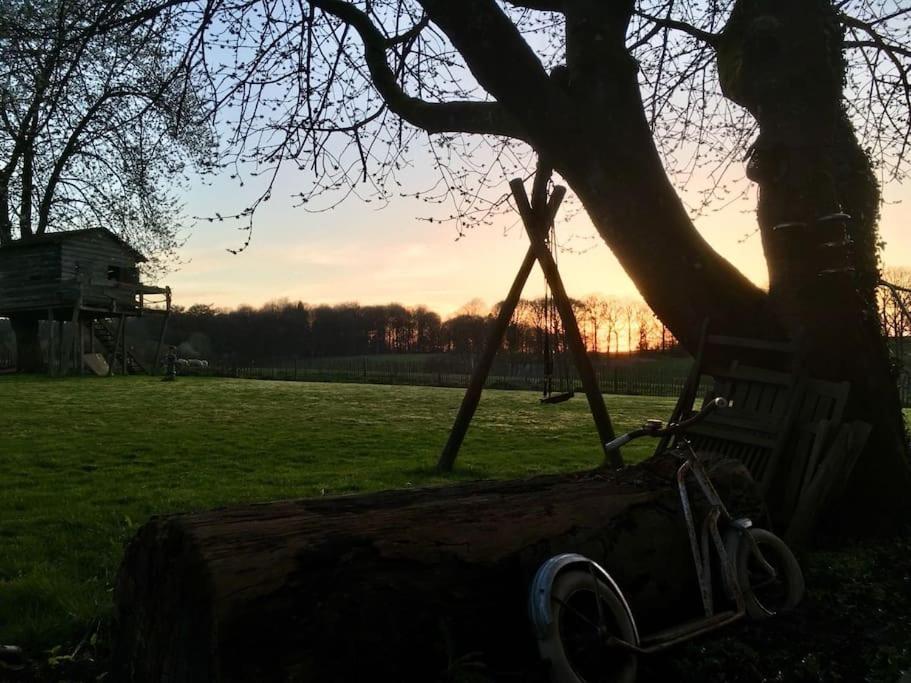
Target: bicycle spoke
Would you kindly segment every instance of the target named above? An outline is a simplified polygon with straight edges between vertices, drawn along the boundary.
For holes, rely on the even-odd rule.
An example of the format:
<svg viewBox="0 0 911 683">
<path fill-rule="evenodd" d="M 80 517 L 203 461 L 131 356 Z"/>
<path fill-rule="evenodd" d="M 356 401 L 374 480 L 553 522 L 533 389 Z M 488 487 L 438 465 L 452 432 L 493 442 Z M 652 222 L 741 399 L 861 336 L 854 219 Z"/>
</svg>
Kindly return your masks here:
<svg viewBox="0 0 911 683">
<path fill-rule="evenodd" d="M 774 578 L 769 578 L 764 581 L 756 582 L 750 581 L 750 586 L 753 591 L 764 588 L 769 586 L 776 585 L 778 579 Z"/>
<path fill-rule="evenodd" d="M 598 623 L 600 628 L 604 628 L 606 625 L 604 615 L 602 602 L 599 590 L 599 581 L 595 574 L 593 565 L 589 564 L 588 568 L 594 587 L 595 599 L 598 615 Z"/>
<path fill-rule="evenodd" d="M 592 621 L 578 610 L 559 598 L 553 596 L 553 599 L 565 609 L 571 612 L 578 618 L 593 628 L 598 632 L 600 631 L 599 625 Z"/>
</svg>

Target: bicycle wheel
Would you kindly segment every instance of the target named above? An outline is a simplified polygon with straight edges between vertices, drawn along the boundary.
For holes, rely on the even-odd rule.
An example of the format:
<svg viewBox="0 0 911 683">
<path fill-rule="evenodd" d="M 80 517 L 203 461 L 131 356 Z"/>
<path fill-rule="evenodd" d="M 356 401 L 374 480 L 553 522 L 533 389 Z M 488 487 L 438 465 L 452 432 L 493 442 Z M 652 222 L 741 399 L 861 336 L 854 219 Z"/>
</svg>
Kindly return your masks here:
<svg viewBox="0 0 911 683">
<path fill-rule="evenodd" d="M 737 578 L 743 592 L 747 615 L 754 619 L 762 619 L 793 608 L 802 600 L 805 592 L 804 578 L 797 559 L 784 541 L 768 530 L 752 527 L 749 531 L 763 557 L 775 569 L 775 576 L 771 576 L 752 551 L 751 544 L 745 541 L 741 534 L 731 534 L 726 541 L 726 550 L 735 563 Z"/>
<path fill-rule="evenodd" d="M 637 661 L 635 654 L 607 646 L 606 641 L 611 635 L 633 643 L 635 638 L 633 625 L 622 604 L 611 588 L 584 569 L 570 569 L 559 574 L 553 583 L 550 596 L 553 610 L 553 620 L 547 638 L 538 641 L 542 658 L 551 663 L 551 678 L 554 683 L 633 683 L 636 677 Z"/>
</svg>

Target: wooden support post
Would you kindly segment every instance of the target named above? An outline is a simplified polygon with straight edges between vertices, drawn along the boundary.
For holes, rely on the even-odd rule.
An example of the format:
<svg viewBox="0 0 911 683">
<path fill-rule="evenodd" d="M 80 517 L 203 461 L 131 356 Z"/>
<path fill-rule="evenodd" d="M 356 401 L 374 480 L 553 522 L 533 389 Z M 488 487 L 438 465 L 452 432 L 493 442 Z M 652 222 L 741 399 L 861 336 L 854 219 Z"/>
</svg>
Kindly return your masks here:
<svg viewBox="0 0 911 683">
<path fill-rule="evenodd" d="M 496 354 L 499 349 L 522 292 L 536 260 L 534 247 L 529 247 L 523 262 L 492 326 L 479 359 L 473 371 L 470 381 L 446 444 L 438 460 L 437 469 L 444 472 L 451 471 L 473 416 L 479 403 L 482 391 Z M 544 232 L 553 220 L 565 194 L 565 189 L 557 186 L 548 203 L 543 219 L 539 215 L 535 229 Z"/>
<path fill-rule="evenodd" d="M 84 321 L 80 320 L 77 322 L 78 328 L 78 349 L 77 347 L 79 362 L 78 360 L 79 374 L 80 376 L 84 376 L 85 364 L 84 358 L 85 354 L 85 334 L 87 325 Z"/>
<path fill-rule="evenodd" d="M 80 317 L 83 300 L 81 283 L 80 290 L 75 303 L 71 320 L 72 324 L 73 334 L 71 349 L 73 361 L 73 369 L 78 371 L 80 377 L 83 373 L 84 360 L 83 355 L 83 327 Z"/>
<path fill-rule="evenodd" d="M 57 350 L 58 358 L 58 372 L 60 376 L 65 376 L 67 370 L 65 360 L 66 362 L 66 352 L 64 320 L 62 318 L 57 321 L 57 328 L 58 346 Z"/>
<path fill-rule="evenodd" d="M 47 358 L 48 374 L 53 377 L 55 373 L 54 371 L 55 351 L 54 345 L 55 335 L 54 316 L 53 309 L 48 309 L 48 339 Z"/>
<path fill-rule="evenodd" d="M 692 407 L 699 388 L 701 374 L 703 367 L 703 361 L 706 340 L 711 319 L 705 318 L 702 325 L 699 341 L 693 364 L 687 377 L 680 395 L 667 424 L 675 423 L 681 420 L 685 411 Z M 660 440 L 654 452 L 655 454 L 663 452 L 670 445 L 671 435 L 665 435 Z"/>
<path fill-rule="evenodd" d="M 125 317 L 121 316 L 119 325 L 115 334 L 115 345 L 108 360 L 109 371 L 107 376 L 112 376 L 114 373 L 114 364 L 116 361 L 118 350 L 122 336 L 122 329 Z"/>
<path fill-rule="evenodd" d="M 125 377 L 128 373 L 127 353 L 126 340 L 126 313 L 121 314 L 121 323 L 120 327 L 121 341 L 121 374 Z"/>
<path fill-rule="evenodd" d="M 160 363 L 161 352 L 171 312 L 171 292 L 170 287 L 167 287 L 165 292 L 166 300 L 166 308 L 164 321 L 163 321 L 158 342 L 156 349 L 154 362 L 150 374 L 156 374 Z"/>
<path fill-rule="evenodd" d="M 575 316 L 556 264 L 548 248 L 544 234 L 536 229 L 535 216 L 529 201 L 521 178 L 509 182 L 530 241 L 550 287 L 565 329 L 567 341 L 586 394 L 602 447 L 614 437 L 614 431 L 590 360 L 587 354 Z M 605 454 L 606 459 L 612 467 L 620 467 L 624 463 L 618 449 Z"/>
</svg>

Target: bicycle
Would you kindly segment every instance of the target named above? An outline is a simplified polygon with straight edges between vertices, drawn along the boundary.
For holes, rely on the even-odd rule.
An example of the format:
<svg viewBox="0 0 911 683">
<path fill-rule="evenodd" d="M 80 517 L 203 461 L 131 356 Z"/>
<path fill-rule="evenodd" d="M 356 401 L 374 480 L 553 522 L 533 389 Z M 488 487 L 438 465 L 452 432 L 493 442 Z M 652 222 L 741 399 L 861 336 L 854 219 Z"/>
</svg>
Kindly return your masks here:
<svg viewBox="0 0 911 683">
<path fill-rule="evenodd" d="M 762 619 L 798 605 L 806 588 L 800 566 L 788 546 L 770 531 L 753 526 L 749 518 L 733 518 L 721 500 L 702 461 L 685 436 L 686 430 L 706 418 L 713 410 L 727 408 L 731 403 L 722 397 L 709 402 L 692 418 L 663 427 L 660 420 L 648 420 L 643 428 L 622 435 L 605 445 L 608 452 L 640 437 L 678 436 L 669 452 L 681 459 L 676 478 L 705 616 L 641 637 L 632 611 L 619 586 L 604 568 L 585 556 L 572 553 L 557 555 L 544 562 L 533 577 L 529 597 L 529 616 L 535 628 L 542 659 L 549 661 L 553 683 L 631 683 L 635 680 L 639 656 L 651 654 L 728 625 L 743 618 Z M 697 539 L 696 522 L 686 485 L 691 473 L 709 505 Z M 733 604 L 733 609 L 716 611 L 712 577 L 712 546 L 720 563 L 723 592 Z"/>
</svg>

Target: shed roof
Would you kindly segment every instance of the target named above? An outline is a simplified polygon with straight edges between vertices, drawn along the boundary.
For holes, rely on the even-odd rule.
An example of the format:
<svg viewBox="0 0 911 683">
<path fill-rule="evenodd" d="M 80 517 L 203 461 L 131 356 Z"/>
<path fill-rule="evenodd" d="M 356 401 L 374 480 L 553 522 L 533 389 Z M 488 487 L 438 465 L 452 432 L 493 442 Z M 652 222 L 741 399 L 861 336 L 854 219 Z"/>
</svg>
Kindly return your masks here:
<svg viewBox="0 0 911 683">
<path fill-rule="evenodd" d="M 46 233 L 12 241 L 0 247 L 0 250 L 4 250 L 20 248 L 29 248 L 47 244 L 58 244 L 91 236 L 103 236 L 117 243 L 121 248 L 129 253 L 138 262 L 145 262 L 149 260 L 141 253 L 116 234 L 105 228 L 89 228 L 85 229 Z"/>
</svg>

